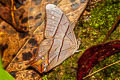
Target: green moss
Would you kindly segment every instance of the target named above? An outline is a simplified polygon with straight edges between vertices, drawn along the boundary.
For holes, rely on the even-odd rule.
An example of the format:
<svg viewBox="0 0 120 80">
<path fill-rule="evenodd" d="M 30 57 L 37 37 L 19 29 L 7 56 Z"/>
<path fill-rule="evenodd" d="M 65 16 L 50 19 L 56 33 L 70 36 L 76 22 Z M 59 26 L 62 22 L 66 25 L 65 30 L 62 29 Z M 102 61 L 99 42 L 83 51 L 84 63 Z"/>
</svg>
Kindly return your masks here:
<svg viewBox="0 0 120 80">
<path fill-rule="evenodd" d="M 97 3 L 95 8 L 90 10 L 92 11 L 90 12 L 91 16 L 90 16 L 89 20 L 83 20 L 83 18 L 80 19 L 78 23 L 78 25 L 75 29 L 75 33 L 76 33 L 78 38 L 79 36 L 82 40 L 82 43 L 80 47 L 81 52 L 79 53 L 77 53 L 68 59 L 64 61 L 61 65 L 57 67 L 52 71 L 43 77 L 44 80 L 76 80 L 76 75 L 77 61 L 78 59 L 85 50 L 91 46 L 94 45 L 101 43 L 105 37 L 105 36 L 107 32 L 112 26 L 112 25 L 120 14 L 120 1 L 118 0 L 103 0 L 105 1 L 101 3 Z M 88 79 L 85 80 L 88 80 L 119 80 L 120 78 L 120 64 L 116 64 L 92 76 Z M 104 67 L 105 65 L 109 65 L 109 64 L 114 62 L 120 59 L 120 53 L 118 53 L 108 58 L 103 61 L 102 61 L 97 65 L 94 67 L 93 72 L 99 69 L 100 68 Z M 109 38 L 108 41 L 118 39 L 120 39 L 120 27 L 118 27 L 112 34 Z"/>
</svg>

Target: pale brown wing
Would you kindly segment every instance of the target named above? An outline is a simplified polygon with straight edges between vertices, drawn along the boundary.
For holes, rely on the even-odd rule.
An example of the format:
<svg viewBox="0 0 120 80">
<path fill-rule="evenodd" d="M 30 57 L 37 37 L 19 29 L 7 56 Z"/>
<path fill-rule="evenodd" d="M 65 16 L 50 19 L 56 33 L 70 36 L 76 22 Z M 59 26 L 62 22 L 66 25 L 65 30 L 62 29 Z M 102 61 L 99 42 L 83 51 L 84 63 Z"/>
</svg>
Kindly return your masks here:
<svg viewBox="0 0 120 80">
<path fill-rule="evenodd" d="M 52 56 L 51 59 L 51 60 L 49 64 L 48 69 L 49 70 L 55 67 L 61 63 L 66 59 L 68 58 L 75 53 L 76 50 L 78 49 L 77 44 L 76 38 L 72 29 L 71 26 L 70 26 L 68 30 L 66 35 L 65 36 L 63 40 L 63 43 L 61 44 L 63 44 L 59 53 L 59 55 L 57 55 L 57 54 Z M 55 53 L 54 52 L 54 54 L 55 54 Z"/>
<path fill-rule="evenodd" d="M 45 35 L 46 38 L 52 38 L 55 34 L 58 28 L 58 24 L 59 25 L 62 18 L 63 12 L 54 5 L 50 4 L 49 3 L 46 7 L 46 17 L 47 15 L 46 19 L 47 18 L 46 22 Z"/>
<path fill-rule="evenodd" d="M 47 18 L 46 22 L 45 37 L 48 38 L 44 40 L 40 45 L 38 56 L 36 57 L 35 62 L 33 65 L 33 67 L 37 69 L 38 70 L 40 71 L 38 72 L 46 72 L 50 70 L 55 67 L 61 63 L 70 56 L 77 50 L 77 43 L 76 38 L 74 34 L 73 29 L 70 24 L 70 22 L 63 12 L 56 6 L 52 4 L 48 4 L 46 7 L 46 20 Z M 41 60 L 43 61 L 41 65 Z M 45 44 L 46 42 L 47 44 L 47 45 Z M 48 42 L 49 40 L 49 44 Z M 52 15 L 53 14 L 55 15 Z M 52 23 L 53 22 L 55 23 Z"/>
</svg>

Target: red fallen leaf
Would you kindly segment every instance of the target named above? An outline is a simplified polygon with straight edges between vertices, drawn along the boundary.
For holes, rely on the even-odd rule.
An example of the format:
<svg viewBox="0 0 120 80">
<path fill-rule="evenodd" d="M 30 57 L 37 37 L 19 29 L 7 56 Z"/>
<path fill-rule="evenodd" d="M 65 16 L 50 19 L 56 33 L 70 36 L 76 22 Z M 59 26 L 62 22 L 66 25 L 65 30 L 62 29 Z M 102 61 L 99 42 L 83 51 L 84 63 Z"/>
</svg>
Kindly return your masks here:
<svg viewBox="0 0 120 80">
<path fill-rule="evenodd" d="M 115 41 L 111 41 L 106 43 L 93 46 L 87 49 L 79 59 L 78 62 L 77 78 L 77 80 L 84 80 L 82 78 L 86 76 L 86 75 L 90 70 L 92 67 L 93 67 L 99 62 L 105 59 L 105 58 L 110 56 L 117 52 L 120 52 L 120 40 L 113 40 Z"/>
</svg>

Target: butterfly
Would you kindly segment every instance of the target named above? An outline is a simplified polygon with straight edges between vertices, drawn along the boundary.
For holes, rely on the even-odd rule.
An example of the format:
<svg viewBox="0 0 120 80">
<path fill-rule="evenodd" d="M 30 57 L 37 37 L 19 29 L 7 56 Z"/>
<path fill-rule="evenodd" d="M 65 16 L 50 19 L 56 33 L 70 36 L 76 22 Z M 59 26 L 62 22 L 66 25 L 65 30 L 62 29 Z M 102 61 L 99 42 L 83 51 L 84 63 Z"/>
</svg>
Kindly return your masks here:
<svg viewBox="0 0 120 80">
<path fill-rule="evenodd" d="M 62 10 L 57 7 L 57 6 L 52 4 L 48 4 L 46 7 L 46 23 L 45 32 L 44 34 L 45 38 L 41 43 L 39 49 L 39 51 L 37 57 L 33 60 L 35 60 L 35 63 L 31 65 L 39 71 L 42 72 L 46 72 L 50 70 L 55 67 L 61 63 L 66 59 L 75 53 L 76 50 L 78 49 L 77 42 L 74 32 L 69 20 Z M 39 64 L 41 61 L 42 59 L 42 63 L 40 64 Z"/>
</svg>

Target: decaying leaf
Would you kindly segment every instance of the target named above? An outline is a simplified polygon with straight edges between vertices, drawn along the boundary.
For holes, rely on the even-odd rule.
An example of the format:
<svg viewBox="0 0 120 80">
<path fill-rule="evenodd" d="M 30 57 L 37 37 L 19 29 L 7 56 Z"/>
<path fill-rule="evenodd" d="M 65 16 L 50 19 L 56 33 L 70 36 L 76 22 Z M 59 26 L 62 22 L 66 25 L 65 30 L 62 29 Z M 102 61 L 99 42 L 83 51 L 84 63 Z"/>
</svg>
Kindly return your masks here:
<svg viewBox="0 0 120 80">
<path fill-rule="evenodd" d="M 12 0 L 0 0 L 0 4 L 2 4 L 4 6 L 10 7 L 11 1 Z"/>
<path fill-rule="evenodd" d="M 11 73 L 16 79 L 17 80 L 43 80 L 41 79 L 39 74 L 32 70 L 22 70 L 24 71 L 12 72 Z"/>
<path fill-rule="evenodd" d="M 16 10 L 14 8 L 14 4 L 12 0 L 8 0 L 8 5 L 7 2 L 4 1 L 4 0 L 2 1 L 1 0 L 1 4 L 3 2 L 6 3 L 6 6 L 0 6 L 0 11 L 1 9 L 0 14 L 0 18 L 7 22 L 8 23 L 14 28 L 18 31 L 21 32 L 28 32 L 28 28 L 29 30 L 28 26 L 27 28 L 28 24 L 24 22 L 28 21 L 27 20 L 27 19 L 23 17 L 24 11 L 25 13 L 24 9 L 20 9 Z M 16 1 L 18 0 L 14 0 Z M 17 2 L 16 3 L 17 5 Z"/>
<path fill-rule="evenodd" d="M 115 41 L 106 42 L 108 43 L 96 45 L 89 48 L 85 51 L 79 59 L 78 62 L 77 78 L 77 80 L 82 80 L 83 76 L 84 78 L 87 73 L 88 73 L 90 69 L 96 65 L 96 64 L 102 60 L 106 59 L 105 58 L 110 56 L 118 52 L 120 52 L 120 40 L 113 40 Z"/>
<path fill-rule="evenodd" d="M 3 50 L 2 51 L 3 56 L 2 57 L 3 65 L 5 68 L 8 64 L 8 62 L 9 64 L 11 60 L 16 56 L 16 52 L 18 52 L 21 47 L 22 45 L 23 47 L 23 45 L 28 38 L 29 34 L 27 33 L 20 33 L 16 32 L 16 30 L 8 24 L 4 23 L 6 22 L 1 22 L 0 28 L 0 32 L 2 33 L 0 37 L 1 41 L 0 40 L 0 45 L 4 47 L 5 46 L 7 47 Z"/>
</svg>

